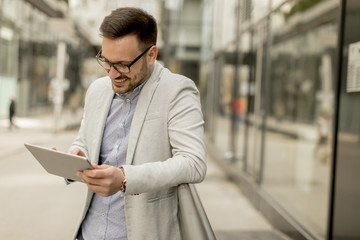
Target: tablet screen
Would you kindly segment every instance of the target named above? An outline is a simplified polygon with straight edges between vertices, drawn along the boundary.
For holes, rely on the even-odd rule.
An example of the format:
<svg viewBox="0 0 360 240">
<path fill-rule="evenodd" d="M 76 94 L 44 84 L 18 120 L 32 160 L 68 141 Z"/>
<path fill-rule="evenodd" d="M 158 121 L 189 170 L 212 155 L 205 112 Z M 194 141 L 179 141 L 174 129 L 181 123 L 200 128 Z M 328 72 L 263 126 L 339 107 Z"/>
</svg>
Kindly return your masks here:
<svg viewBox="0 0 360 240">
<path fill-rule="evenodd" d="M 69 179 L 82 182 L 80 178 L 76 175 L 77 171 L 82 171 L 88 169 L 93 169 L 91 164 L 87 158 L 80 156 L 62 152 L 48 148 L 40 146 L 30 144 L 26 143 L 25 146 L 48 173 L 63 177 Z"/>
</svg>

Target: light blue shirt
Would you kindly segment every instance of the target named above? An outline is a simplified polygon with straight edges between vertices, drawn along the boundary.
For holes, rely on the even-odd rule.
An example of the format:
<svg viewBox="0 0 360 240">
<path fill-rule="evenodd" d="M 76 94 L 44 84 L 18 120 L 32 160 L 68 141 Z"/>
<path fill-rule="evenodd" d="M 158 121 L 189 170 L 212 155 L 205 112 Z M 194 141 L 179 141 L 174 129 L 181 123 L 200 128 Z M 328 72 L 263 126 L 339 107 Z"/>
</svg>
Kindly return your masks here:
<svg viewBox="0 0 360 240">
<path fill-rule="evenodd" d="M 114 94 L 114 97 L 107 118 L 101 145 L 99 164 L 105 164 L 120 167 L 126 163 L 126 157 L 130 127 L 139 95 L 142 88 L 145 83 L 143 83 L 132 92 L 128 94 Z M 120 191 L 110 197 L 103 197 L 94 193 L 92 201 L 81 227 L 84 240 L 98 240 L 102 239 L 106 240 L 115 239 L 127 240 L 125 212 L 124 211 L 124 200 Z"/>
</svg>

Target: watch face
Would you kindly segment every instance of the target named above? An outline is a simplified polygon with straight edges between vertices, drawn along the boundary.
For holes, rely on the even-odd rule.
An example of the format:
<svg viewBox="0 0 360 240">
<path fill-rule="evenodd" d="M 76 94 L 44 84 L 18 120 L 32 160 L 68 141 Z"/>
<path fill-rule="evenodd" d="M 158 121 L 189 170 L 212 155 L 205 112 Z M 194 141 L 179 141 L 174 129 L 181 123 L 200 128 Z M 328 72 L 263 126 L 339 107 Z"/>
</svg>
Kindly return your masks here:
<svg viewBox="0 0 360 240">
<path fill-rule="evenodd" d="M 120 187 L 120 190 L 123 192 L 127 191 L 126 190 L 126 179 L 124 178 Z"/>
</svg>

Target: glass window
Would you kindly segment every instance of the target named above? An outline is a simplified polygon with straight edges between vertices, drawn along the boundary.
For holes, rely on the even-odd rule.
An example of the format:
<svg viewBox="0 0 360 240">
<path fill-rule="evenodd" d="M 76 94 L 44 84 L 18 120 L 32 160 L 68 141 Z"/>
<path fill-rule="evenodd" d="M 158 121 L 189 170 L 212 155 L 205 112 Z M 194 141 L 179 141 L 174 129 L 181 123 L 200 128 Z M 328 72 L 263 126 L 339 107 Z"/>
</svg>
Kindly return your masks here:
<svg viewBox="0 0 360 240">
<path fill-rule="evenodd" d="M 4 26 L 0 28 L 0 63 L 1 61 L 0 68 L 0 75 L 5 76 L 10 76 L 14 77 L 15 75 L 16 64 L 15 59 L 16 57 L 15 52 L 16 54 L 15 47 L 15 42 L 13 41 L 14 37 L 14 30 L 8 27 Z"/>
<path fill-rule="evenodd" d="M 301 8 L 295 7 L 302 1 L 296 1 L 293 6 L 284 5 L 271 19 L 272 43 L 270 50 L 270 66 L 269 71 L 270 83 L 268 91 L 265 148 L 264 157 L 263 186 L 286 210 L 315 236 L 320 239 L 326 239 L 330 183 L 330 168 L 332 125 L 334 102 L 335 59 L 337 44 L 337 19 L 334 13 L 339 4 L 328 4 L 335 1 L 314 1 L 308 6 Z"/>
<path fill-rule="evenodd" d="M 221 152 L 223 156 L 221 156 L 225 159 L 231 160 L 233 157 L 230 147 L 231 147 L 230 141 L 231 121 L 231 114 L 232 84 L 234 71 L 233 70 L 233 65 L 224 63 L 226 62 L 223 55 L 215 59 L 215 84 L 217 91 L 216 104 L 217 108 L 215 110 L 216 127 L 215 128 L 215 143 L 217 147 Z"/>
<path fill-rule="evenodd" d="M 258 126 L 257 121 L 258 117 L 257 112 L 255 108 L 255 103 L 260 97 L 260 95 L 256 95 L 256 90 L 258 86 L 256 76 L 258 68 L 257 63 L 258 51 L 257 44 L 259 40 L 258 35 L 253 28 L 251 31 L 249 31 L 245 38 L 248 44 L 242 42 L 243 46 L 242 47 L 243 50 L 248 49 L 248 51 L 243 54 L 244 58 L 242 64 L 243 72 L 246 68 L 246 71 L 242 73 L 247 73 L 246 77 L 248 82 L 247 83 L 243 82 L 247 88 L 246 95 L 244 98 L 247 106 L 246 111 L 244 118 L 245 122 L 247 125 L 245 131 L 245 142 L 241 144 L 245 144 L 244 149 L 245 153 L 244 164 L 244 170 L 249 173 L 256 178 L 257 173 L 256 173 L 257 152 L 260 145 L 258 141 Z"/>
<path fill-rule="evenodd" d="M 250 159 L 246 156 L 246 150 L 248 146 L 247 136 L 248 136 L 247 120 L 249 115 L 248 107 L 249 99 L 251 100 L 254 94 L 254 86 L 251 80 L 253 77 L 253 66 L 254 68 L 253 59 L 254 55 L 251 48 L 252 37 L 252 33 L 250 31 L 246 31 L 239 36 L 239 40 L 238 45 L 239 45 L 238 66 L 237 89 L 237 93 L 238 98 L 232 100 L 232 107 L 235 114 L 234 125 L 235 134 L 234 141 L 235 148 L 234 150 L 235 158 L 234 158 L 236 166 L 245 170 L 246 170 L 247 166 L 246 160 Z"/>
</svg>

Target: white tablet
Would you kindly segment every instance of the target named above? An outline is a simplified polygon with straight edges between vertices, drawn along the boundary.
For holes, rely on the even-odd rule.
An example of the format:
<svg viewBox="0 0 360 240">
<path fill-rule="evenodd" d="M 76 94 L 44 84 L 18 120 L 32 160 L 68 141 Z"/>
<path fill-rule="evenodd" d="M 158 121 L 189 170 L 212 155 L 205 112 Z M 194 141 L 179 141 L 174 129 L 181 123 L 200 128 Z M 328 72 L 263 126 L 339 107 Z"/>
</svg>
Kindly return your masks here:
<svg viewBox="0 0 360 240">
<path fill-rule="evenodd" d="M 88 169 L 93 169 L 91 164 L 88 159 L 84 157 L 62 152 L 48 148 L 43 147 L 25 143 L 25 146 L 32 154 L 48 173 L 63 177 L 69 179 L 82 182 L 80 178 L 76 175 L 77 171 L 82 171 Z"/>
</svg>

